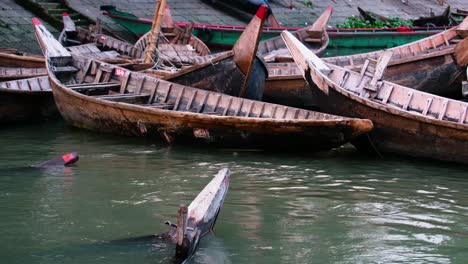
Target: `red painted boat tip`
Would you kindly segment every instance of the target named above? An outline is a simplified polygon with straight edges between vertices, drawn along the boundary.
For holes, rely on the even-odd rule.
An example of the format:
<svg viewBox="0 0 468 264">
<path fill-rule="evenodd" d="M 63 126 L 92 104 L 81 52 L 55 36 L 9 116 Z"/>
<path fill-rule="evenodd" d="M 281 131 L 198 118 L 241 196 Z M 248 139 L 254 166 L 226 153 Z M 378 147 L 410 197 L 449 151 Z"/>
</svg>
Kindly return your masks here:
<svg viewBox="0 0 468 264">
<path fill-rule="evenodd" d="M 256 14 L 256 16 L 262 20 L 264 20 L 265 19 L 268 12 L 268 8 L 267 5 L 261 5 Z"/>
<path fill-rule="evenodd" d="M 169 9 L 169 6 L 166 2 L 165 9 Z"/>
<path fill-rule="evenodd" d="M 65 12 L 61 15 L 64 16 L 69 16 L 67 12 Z"/>
<path fill-rule="evenodd" d="M 329 6 L 325 9 L 328 11 L 332 12 L 333 10 L 333 6 Z"/>
<path fill-rule="evenodd" d="M 33 24 L 37 26 L 43 24 L 41 22 L 38 18 L 34 17 L 32 19 Z"/>
</svg>

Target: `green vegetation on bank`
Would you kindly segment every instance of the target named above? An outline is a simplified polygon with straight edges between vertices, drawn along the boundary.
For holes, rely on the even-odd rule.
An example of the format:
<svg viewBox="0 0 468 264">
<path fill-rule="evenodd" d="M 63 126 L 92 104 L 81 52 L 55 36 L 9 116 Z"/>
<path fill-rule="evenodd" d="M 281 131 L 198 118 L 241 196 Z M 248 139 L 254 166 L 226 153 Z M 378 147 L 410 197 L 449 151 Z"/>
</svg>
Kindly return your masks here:
<svg viewBox="0 0 468 264">
<path fill-rule="evenodd" d="M 360 17 L 356 17 L 352 16 L 353 17 L 348 17 L 344 22 L 336 25 L 337 28 L 394 28 L 403 26 L 407 26 L 409 27 L 413 26 L 413 24 L 411 20 L 406 20 L 395 17 L 394 18 L 390 18 L 385 21 L 377 19 L 376 19 L 374 23 L 371 23 L 371 22 Z"/>
</svg>

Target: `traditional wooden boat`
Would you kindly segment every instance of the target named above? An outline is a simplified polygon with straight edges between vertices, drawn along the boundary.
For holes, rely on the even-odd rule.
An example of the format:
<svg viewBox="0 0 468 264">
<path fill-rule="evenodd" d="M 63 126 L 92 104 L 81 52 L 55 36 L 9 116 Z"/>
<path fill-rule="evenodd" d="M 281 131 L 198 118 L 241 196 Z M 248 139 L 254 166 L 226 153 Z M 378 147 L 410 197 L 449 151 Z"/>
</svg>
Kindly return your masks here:
<svg viewBox="0 0 468 264">
<path fill-rule="evenodd" d="M 139 72 L 131 72 L 123 68 L 77 55 L 73 56 L 55 40 L 35 18 L 36 35 L 47 56 L 47 67 L 53 90 L 55 101 L 60 112 L 66 121 L 75 126 L 103 132 L 129 135 L 158 137 L 169 142 L 192 143 L 196 142 L 229 146 L 252 147 L 316 151 L 329 149 L 340 145 L 361 134 L 372 130 L 372 122 L 368 120 L 352 119 L 240 98 L 194 88 L 158 79 Z"/>
<path fill-rule="evenodd" d="M 414 27 L 403 31 L 398 28 L 368 28 L 364 29 L 346 28 L 327 28 L 327 32 L 329 36 L 329 48 L 334 50 L 339 55 L 349 55 L 349 48 L 361 50 L 375 50 L 394 47 L 406 44 L 442 32 L 450 27 Z M 195 35 L 210 47 L 218 49 L 231 49 L 245 28 L 245 26 L 239 25 L 227 25 L 215 24 L 195 23 L 193 26 L 193 35 Z M 114 21 L 139 37 L 147 33 L 151 27 L 152 19 L 138 17 L 130 13 L 123 12 L 118 10 L 113 6 L 105 9 L 104 15 L 111 17 Z M 302 29 L 297 27 L 264 27 L 261 40 L 266 40 L 274 37 L 278 37 L 283 30 L 296 31 Z M 184 22 L 173 22 L 176 25 L 182 28 L 191 23 Z M 346 52 L 345 54 L 340 52 Z"/>
<path fill-rule="evenodd" d="M 5 81 L 19 79 L 30 78 L 34 77 L 47 75 L 44 62 L 44 57 L 35 55 L 21 52 L 15 49 L 5 48 L 0 48 L 0 81 Z"/>
<path fill-rule="evenodd" d="M 294 32 L 293 34 L 304 43 L 310 49 L 319 56 L 323 55 L 329 42 L 328 35 L 326 31 L 326 27 L 332 13 L 333 7 L 329 6 L 315 22 L 309 27 L 304 28 Z M 288 51 L 284 42 L 280 36 L 260 42 L 259 47 L 259 54 L 268 62 L 282 62 L 293 61 Z"/>
<path fill-rule="evenodd" d="M 424 158 L 464 163 L 468 163 L 468 103 L 437 96 L 419 91 L 386 81 L 381 80 L 386 67 L 392 55 L 392 51 L 386 51 L 371 68 L 366 68 L 363 74 L 331 64 L 327 64 L 311 52 L 289 33 L 285 32 L 283 36 L 295 60 L 318 100 L 321 110 L 331 113 L 361 118 L 372 118 L 376 128 L 369 134 L 370 138 L 355 142 L 358 146 L 367 147 L 373 146 L 379 151 Z M 373 63 L 369 59 L 368 64 Z"/>
<path fill-rule="evenodd" d="M 0 48 L 0 67 L 11 67 L 34 68 L 41 68 L 45 67 L 44 60 L 43 56 L 32 54 L 25 53 L 17 50 L 18 49 L 6 48 Z"/>
<path fill-rule="evenodd" d="M 457 26 L 451 29 L 430 37 L 408 44 L 390 49 L 393 54 L 390 62 L 384 74 L 385 80 L 426 92 L 445 96 L 456 97 L 459 93 L 461 72 L 463 72 L 462 68 L 457 65 L 453 55 L 456 44 L 462 40 Z M 326 62 L 351 69 L 360 71 L 366 67 L 365 63 L 367 59 L 375 60 L 381 56 L 384 51 L 379 51 L 375 52 L 347 56 L 343 56 L 324 59 Z"/>
<path fill-rule="evenodd" d="M 47 75 L 41 77 L 4 82 L 0 82 L 0 123 L 6 123 L 30 120 L 37 120 L 46 117 L 50 117 L 58 114 L 53 98 L 51 87 Z"/>
<path fill-rule="evenodd" d="M 73 54 L 82 54 L 92 58 L 118 64 L 135 71 L 145 71 L 149 74 L 155 75 L 161 78 L 169 79 L 173 82 L 198 88 L 254 99 L 261 99 L 264 88 L 264 83 L 268 73 L 262 61 L 256 55 L 260 33 L 266 14 L 266 7 L 259 9 L 258 13 L 251 22 L 237 43 L 231 51 L 209 56 L 198 56 L 194 53 L 186 54 L 183 49 L 179 49 L 172 44 L 166 47 L 171 46 L 177 54 L 172 54 L 158 48 L 158 57 L 161 61 L 155 66 L 159 67 L 193 65 L 193 67 L 186 67 L 182 70 L 175 72 L 170 72 L 159 69 L 152 69 L 156 64 L 142 64 L 140 59 L 145 51 L 122 41 L 97 33 L 92 34 L 93 30 L 85 31 L 78 29 L 78 37 L 83 31 L 87 37 L 79 37 L 84 41 L 82 42 L 96 40 L 98 45 L 92 43 L 68 47 Z M 147 44 L 140 44 L 141 48 Z M 76 27 L 70 26 L 71 30 Z"/>
<path fill-rule="evenodd" d="M 463 77 L 463 67 L 458 65 L 454 57 L 455 45 L 461 41 L 464 36 L 461 27 L 465 24 L 463 23 L 458 26 L 430 37 L 408 44 L 390 49 L 393 55 L 383 76 L 384 80 L 433 94 L 455 98 L 460 97 L 461 85 Z M 290 86 L 281 85 L 281 80 L 276 84 L 267 79 L 264 95 L 266 101 L 301 107 L 309 107 L 317 104 L 311 96 L 308 86 L 301 82 L 300 70 L 295 69 L 296 65 L 284 63 L 270 69 L 269 79 L 274 78 L 280 80 L 287 78 Z M 368 66 L 367 59 L 376 60 L 383 54 L 384 50 L 374 52 L 345 56 L 322 58 L 325 62 L 356 71 L 363 72 Z"/>
</svg>

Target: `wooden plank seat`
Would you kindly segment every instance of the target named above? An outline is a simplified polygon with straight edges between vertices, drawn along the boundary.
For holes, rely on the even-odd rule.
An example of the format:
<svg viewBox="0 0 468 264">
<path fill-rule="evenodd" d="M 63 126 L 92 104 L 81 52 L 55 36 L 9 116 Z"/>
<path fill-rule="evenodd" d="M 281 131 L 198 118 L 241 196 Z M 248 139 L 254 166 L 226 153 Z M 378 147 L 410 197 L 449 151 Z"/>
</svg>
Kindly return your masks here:
<svg viewBox="0 0 468 264">
<path fill-rule="evenodd" d="M 67 85 L 67 87 L 73 90 L 77 91 L 96 90 L 110 90 L 114 88 L 120 88 L 120 83 L 111 82 L 107 82 L 105 83 L 89 83 L 77 84 Z"/>
<path fill-rule="evenodd" d="M 145 93 L 141 94 L 123 94 L 117 93 L 119 94 L 111 95 L 102 95 L 92 96 L 92 97 L 108 101 L 119 102 L 133 104 L 145 104 L 148 100 L 150 97 L 150 95 Z"/>
<path fill-rule="evenodd" d="M 173 109 L 175 104 L 173 103 L 154 103 L 152 104 L 145 104 L 144 106 L 152 108 L 163 109 L 171 110 Z"/>
<path fill-rule="evenodd" d="M 79 69 L 73 66 L 63 66 L 59 67 L 51 67 L 51 70 L 55 73 L 75 73 L 79 71 Z"/>
</svg>

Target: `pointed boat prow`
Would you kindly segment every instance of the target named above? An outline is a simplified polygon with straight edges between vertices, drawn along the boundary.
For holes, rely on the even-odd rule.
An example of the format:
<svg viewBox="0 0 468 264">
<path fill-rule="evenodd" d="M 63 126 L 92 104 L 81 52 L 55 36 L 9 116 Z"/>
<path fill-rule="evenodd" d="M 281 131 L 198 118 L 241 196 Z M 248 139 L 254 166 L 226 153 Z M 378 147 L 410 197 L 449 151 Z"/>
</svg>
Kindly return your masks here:
<svg viewBox="0 0 468 264">
<path fill-rule="evenodd" d="M 308 33 L 310 38 L 314 39 L 315 38 L 319 40 L 321 43 L 322 34 L 326 31 L 326 27 L 329 21 L 333 11 L 333 7 L 329 5 L 326 9 L 318 19 L 314 22 L 312 26 L 311 26 L 307 29 L 307 33 Z"/>
<path fill-rule="evenodd" d="M 265 20 L 268 15 L 268 9 L 267 5 L 261 5 L 256 14 L 244 31 L 236 43 L 233 48 L 234 55 L 233 60 L 245 76 L 240 92 L 239 96 L 243 97 L 247 96 L 248 98 L 261 99 L 263 92 L 263 86 L 260 93 L 255 91 L 256 95 L 247 95 L 251 92 L 247 90 L 255 90 L 250 86 L 256 86 L 249 79 L 252 72 L 256 66 L 261 67 L 259 62 L 255 63 L 257 59 L 256 57 L 261 34 Z"/>
<path fill-rule="evenodd" d="M 68 34 L 70 32 L 76 32 L 76 26 L 74 22 L 70 17 L 68 14 L 69 13 L 64 12 L 62 15 L 62 18 L 65 32 Z"/>
<path fill-rule="evenodd" d="M 60 43 L 47 29 L 41 22 L 40 20 L 34 17 L 32 21 L 34 25 L 35 33 L 36 37 L 44 55 L 53 61 L 53 62 L 62 66 L 68 63 L 71 59 L 71 55 L 69 51 L 64 47 Z"/>
<path fill-rule="evenodd" d="M 262 5 L 258 10 L 254 17 L 243 32 L 233 48 L 234 54 L 234 60 L 238 66 L 244 74 L 248 74 L 251 68 L 252 64 L 257 52 L 260 37 L 265 20 L 268 15 L 268 8 L 266 5 Z"/>
<path fill-rule="evenodd" d="M 294 60 L 298 66 L 304 76 L 305 76 L 305 72 L 311 66 L 317 69 L 321 72 L 327 75 L 333 70 L 328 67 L 324 61 L 322 60 L 297 39 L 294 35 L 287 31 L 282 31 L 281 36 L 286 44 L 286 45 Z"/>
</svg>

